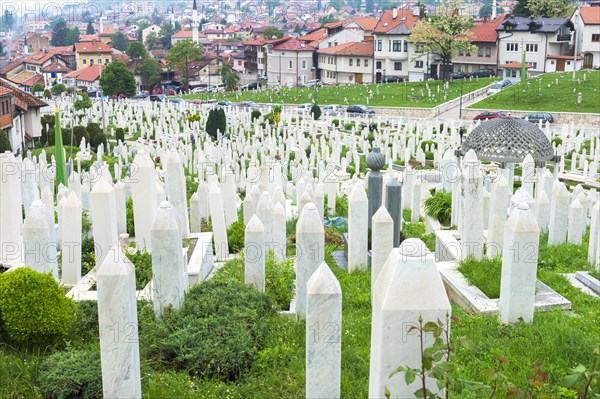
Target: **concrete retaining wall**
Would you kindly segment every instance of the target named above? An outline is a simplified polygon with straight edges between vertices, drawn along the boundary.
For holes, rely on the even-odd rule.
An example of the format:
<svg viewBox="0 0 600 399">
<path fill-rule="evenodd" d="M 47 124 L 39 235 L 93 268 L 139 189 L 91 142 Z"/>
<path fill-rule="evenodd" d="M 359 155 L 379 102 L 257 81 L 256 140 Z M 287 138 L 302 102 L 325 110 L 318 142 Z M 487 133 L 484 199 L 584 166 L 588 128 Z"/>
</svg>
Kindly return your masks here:
<svg viewBox="0 0 600 399">
<path fill-rule="evenodd" d="M 554 123 L 564 124 L 568 124 L 570 123 L 587 125 L 596 126 L 600 125 L 600 114 L 575 113 L 569 112 L 551 112 L 554 118 Z M 481 109 L 470 108 L 464 109 L 462 114 L 463 119 L 472 119 L 481 112 L 488 111 L 488 109 Z M 512 117 L 522 117 L 532 112 L 540 112 L 538 111 L 525 111 L 501 110 L 507 113 L 510 112 Z"/>
</svg>

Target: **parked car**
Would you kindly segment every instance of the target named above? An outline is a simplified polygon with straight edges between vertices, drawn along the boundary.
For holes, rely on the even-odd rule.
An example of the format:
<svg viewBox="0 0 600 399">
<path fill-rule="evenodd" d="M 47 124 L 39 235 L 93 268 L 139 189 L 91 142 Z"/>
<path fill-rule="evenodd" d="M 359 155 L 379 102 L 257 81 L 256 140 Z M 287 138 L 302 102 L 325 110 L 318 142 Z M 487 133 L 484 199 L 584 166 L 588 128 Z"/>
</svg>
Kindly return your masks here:
<svg viewBox="0 0 600 399">
<path fill-rule="evenodd" d="M 385 76 L 382 81 L 382 83 L 395 83 L 402 82 L 404 79 L 402 77 L 398 76 Z"/>
<path fill-rule="evenodd" d="M 512 85 L 511 81 L 507 79 L 500 81 L 493 84 L 490 87 L 487 91 L 487 95 L 492 95 L 497 93 Z"/>
<path fill-rule="evenodd" d="M 352 105 L 347 108 L 347 112 L 350 114 L 355 114 L 372 115 L 376 113 L 373 110 L 368 107 L 364 105 Z"/>
<path fill-rule="evenodd" d="M 297 109 L 301 111 L 308 111 L 312 108 L 313 104 L 314 103 L 304 103 L 306 104 L 302 104 L 298 105 Z"/>
<path fill-rule="evenodd" d="M 185 102 L 186 101 L 180 98 L 173 98 L 169 100 L 171 103 L 178 104 Z"/>
<path fill-rule="evenodd" d="M 207 92 L 207 88 L 205 87 L 197 87 L 193 89 L 192 88 L 191 93 L 196 94 L 203 93 Z"/>
<path fill-rule="evenodd" d="M 489 77 L 493 77 L 495 76 L 495 72 L 491 69 L 481 69 L 470 73 L 465 76 L 468 77 L 478 77 L 482 78 Z"/>
<path fill-rule="evenodd" d="M 449 76 L 450 79 L 463 79 L 467 77 L 467 76 L 464 72 L 460 71 L 458 71 L 456 72 L 450 73 Z"/>
<path fill-rule="evenodd" d="M 333 104 L 331 105 L 326 105 L 322 107 L 321 108 L 323 114 L 326 115 L 337 115 L 342 113 L 345 112 L 345 107 L 341 105 Z"/>
<path fill-rule="evenodd" d="M 150 101 L 153 102 L 166 102 L 168 101 L 168 97 L 166 95 L 162 94 L 159 94 L 155 95 L 151 95 L 150 97 Z"/>
<path fill-rule="evenodd" d="M 522 118 L 525 119 L 529 121 L 534 123 L 538 123 L 539 121 L 553 123 L 554 119 L 552 114 L 547 112 L 535 112 L 527 115 Z"/>
<path fill-rule="evenodd" d="M 477 115 L 472 119 L 475 120 L 486 120 L 504 117 L 507 115 L 504 112 L 500 111 L 486 111 Z"/>
<path fill-rule="evenodd" d="M 242 91 L 251 90 L 256 90 L 262 86 L 259 82 L 252 82 L 245 85 L 241 86 L 240 90 Z"/>
<path fill-rule="evenodd" d="M 236 104 L 236 103 L 226 100 L 222 101 L 219 101 L 218 104 L 219 106 L 228 107 L 235 106 Z"/>
<path fill-rule="evenodd" d="M 310 80 L 303 85 L 306 87 L 310 87 L 321 86 L 321 82 L 320 79 L 313 79 L 315 80 Z"/>
<path fill-rule="evenodd" d="M 239 103 L 238 102 L 238 107 L 252 110 L 259 109 L 260 109 L 260 106 L 256 103 L 252 101 L 244 101 Z"/>
<path fill-rule="evenodd" d="M 225 85 L 223 84 L 218 84 L 213 86 L 212 86 L 207 89 L 207 92 L 212 93 L 224 92 L 225 90 Z"/>
</svg>

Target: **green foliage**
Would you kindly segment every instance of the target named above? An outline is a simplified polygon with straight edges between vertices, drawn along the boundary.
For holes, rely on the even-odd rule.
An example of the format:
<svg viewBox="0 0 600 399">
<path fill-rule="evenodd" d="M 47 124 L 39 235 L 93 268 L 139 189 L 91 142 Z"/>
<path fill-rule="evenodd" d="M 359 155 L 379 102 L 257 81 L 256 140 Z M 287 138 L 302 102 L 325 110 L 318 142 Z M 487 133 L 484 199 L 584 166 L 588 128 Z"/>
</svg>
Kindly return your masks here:
<svg viewBox="0 0 600 399">
<path fill-rule="evenodd" d="M 71 27 L 67 32 L 65 45 L 70 46 L 78 42 L 79 42 L 80 36 L 80 32 L 78 28 L 76 27 Z"/>
<path fill-rule="evenodd" d="M 430 151 L 438 148 L 438 143 L 435 141 L 429 140 L 425 140 L 423 141 L 422 141 L 420 146 L 423 151 L 426 151 L 426 147 L 429 146 L 430 150 Z"/>
<path fill-rule="evenodd" d="M 74 103 L 74 107 L 76 111 L 80 111 L 79 110 L 92 108 L 92 103 L 87 92 L 83 92 L 79 95 L 80 97 Z"/>
<path fill-rule="evenodd" d="M 561 145 L 563 141 L 562 140 L 561 138 L 557 137 L 556 137 L 552 139 L 551 142 L 552 145 L 557 145 L 555 146 Z"/>
<path fill-rule="evenodd" d="M 99 124 L 94 122 L 89 122 L 87 126 L 88 136 L 89 134 L 90 143 L 94 140 L 95 136 L 99 134 L 103 134 L 103 131 Z"/>
<path fill-rule="evenodd" d="M 143 62 L 136 67 L 136 74 L 140 75 L 142 82 L 143 86 L 153 86 L 160 82 L 160 76 L 162 69 L 160 64 L 157 59 L 151 58 L 146 57 Z"/>
<path fill-rule="evenodd" d="M 579 384 L 579 390 L 581 393 L 581 397 L 587 398 L 589 394 L 594 395 L 592 397 L 596 397 L 600 396 L 600 390 L 595 389 L 593 382 L 596 381 L 600 381 L 600 366 L 599 362 L 600 358 L 600 347 L 596 347 L 593 352 L 593 363 L 590 369 L 581 364 L 570 370 L 571 374 L 563 378 L 561 385 L 567 388 L 572 388 Z"/>
<path fill-rule="evenodd" d="M 129 40 L 125 34 L 119 31 L 117 32 L 111 36 L 111 46 L 116 49 L 123 52 L 127 51 L 128 48 L 130 44 L 129 45 Z"/>
<path fill-rule="evenodd" d="M 196 43 L 189 39 L 187 40 L 179 41 L 175 46 L 170 49 L 165 59 L 167 61 L 169 68 L 177 70 L 181 76 L 184 89 L 187 89 L 189 84 L 190 76 L 192 76 L 192 64 L 201 59 L 202 50 L 198 43 Z"/>
<path fill-rule="evenodd" d="M 51 99 L 52 97 L 51 93 L 49 89 L 45 89 L 43 93 L 43 97 L 46 99 Z"/>
<path fill-rule="evenodd" d="M 73 141 L 74 146 L 78 146 L 85 137 L 86 143 L 89 142 L 89 135 L 85 126 L 75 126 L 73 129 L 73 136 L 74 134 Z M 64 143 L 69 144 L 70 144 L 70 140 Z"/>
<path fill-rule="evenodd" d="M 128 47 L 126 53 L 129 57 L 134 58 L 140 58 L 145 59 L 148 57 L 148 53 L 143 43 L 139 41 L 135 41 L 137 42 L 131 42 Z"/>
<path fill-rule="evenodd" d="M 90 343 L 98 342 L 99 338 L 99 333 L 98 312 L 97 301 L 84 300 L 76 302 L 76 316 L 68 335 L 68 340 L 73 345 L 81 343 L 82 345 L 86 345 Z"/>
<path fill-rule="evenodd" d="M 446 226 L 450 226 L 451 222 L 452 202 L 452 194 L 444 190 L 440 190 L 435 192 L 432 196 L 425 200 L 424 205 L 424 209 L 426 214 L 438 220 L 442 225 Z"/>
<path fill-rule="evenodd" d="M 93 347 L 82 349 L 68 348 L 64 351 L 57 352 L 47 357 L 40 368 L 39 381 L 40 388 L 46 398 L 54 399 L 65 398 L 100 399 L 103 397 L 102 393 L 102 381 L 100 357 L 100 351 L 98 347 Z"/>
<path fill-rule="evenodd" d="M 321 116 L 322 113 L 320 108 L 316 103 L 312 105 L 310 112 L 314 120 L 318 120 Z"/>
<path fill-rule="evenodd" d="M 219 74 L 224 85 L 227 90 L 232 90 L 238 85 L 240 81 L 240 77 L 237 71 L 234 70 L 231 64 L 227 63 L 223 63 L 219 68 Z"/>
<path fill-rule="evenodd" d="M 0 274 L 0 310 L 1 330 L 10 341 L 29 346 L 45 345 L 59 341 L 67 334 L 75 317 L 75 305 L 71 299 L 67 298 L 62 290 L 50 274 L 38 273 L 27 267 L 23 267 L 11 272 Z"/>
<path fill-rule="evenodd" d="M 341 124 L 340 123 L 339 119 L 333 119 L 332 121 L 332 125 L 336 127 L 337 127 Z"/>
<path fill-rule="evenodd" d="M 108 96 L 119 95 L 124 95 L 130 97 L 135 95 L 136 91 L 136 85 L 133 73 L 129 71 L 126 65 L 120 61 L 113 61 L 106 66 L 100 78 L 100 85 L 104 94 Z"/>
<path fill-rule="evenodd" d="M 502 263 L 501 258 L 498 257 L 493 259 L 483 258 L 479 261 L 473 258 L 468 258 L 459 262 L 458 271 L 462 273 L 470 284 L 477 287 L 492 300 L 500 297 L 500 287 Z"/>
<path fill-rule="evenodd" d="M 251 113 L 251 120 L 254 121 L 260 119 L 260 118 L 262 114 L 261 114 L 260 110 L 253 110 Z"/>
<path fill-rule="evenodd" d="M 65 92 L 66 91 L 66 87 L 64 84 L 60 83 L 55 85 L 52 88 L 52 93 L 58 95 L 59 95 Z"/>
<path fill-rule="evenodd" d="M 94 35 L 95 33 L 95 29 L 92 23 L 92 21 L 88 21 L 88 24 L 86 28 L 86 35 Z"/>
<path fill-rule="evenodd" d="M 128 233 L 130 237 L 135 237 L 134 211 L 133 208 L 133 200 L 130 196 L 126 201 L 126 219 L 127 233 Z"/>
<path fill-rule="evenodd" d="M 4 130 L 0 130 L 0 154 L 6 152 L 4 151 L 8 151 L 12 152 L 12 147 L 8 138 L 7 134 Z"/>
<path fill-rule="evenodd" d="M 187 117 L 187 121 L 191 123 L 192 122 L 199 122 L 201 119 L 200 114 L 198 113 L 194 114 L 192 114 Z"/>
<path fill-rule="evenodd" d="M 95 151 L 101 143 L 102 143 L 105 150 L 107 147 L 107 140 L 106 136 L 103 133 L 95 135 L 91 143 L 91 147 L 92 146 Z"/>
<path fill-rule="evenodd" d="M 31 90 L 32 90 L 32 93 L 37 93 L 44 92 L 45 88 L 45 86 L 44 85 L 40 83 L 35 83 L 37 84 L 34 84 Z"/>
<path fill-rule="evenodd" d="M 352 129 L 355 125 L 355 123 L 353 122 L 348 122 L 344 124 L 344 129 L 348 131 L 352 130 Z"/>
<path fill-rule="evenodd" d="M 230 253 L 236 254 L 244 250 L 245 240 L 245 226 L 243 221 L 239 220 L 230 225 L 227 229 L 227 235 L 228 245 Z"/>
<path fill-rule="evenodd" d="M 122 128 L 120 127 L 115 130 L 115 137 L 117 141 L 125 142 L 125 130 Z"/>
<path fill-rule="evenodd" d="M 152 278 L 152 256 L 150 253 L 140 250 L 134 253 L 127 253 L 126 256 L 131 262 L 135 268 L 136 286 L 136 290 L 142 290 L 149 283 Z"/>
<path fill-rule="evenodd" d="M 560 245 L 548 245 L 547 241 L 548 235 L 544 233 L 540 238 L 540 244 L 538 258 L 538 267 L 546 270 L 564 273 L 573 273 L 577 271 L 592 269 L 587 260 L 589 232 L 584 237 L 584 244 L 565 243 Z"/>
<path fill-rule="evenodd" d="M 61 17 L 55 21 L 53 25 L 51 38 L 50 45 L 55 47 L 67 45 L 66 40 L 67 42 L 67 37 L 68 31 L 66 21 Z"/>
<path fill-rule="evenodd" d="M 265 28 L 262 33 L 265 38 L 269 40 L 282 38 L 284 34 L 281 30 L 275 27 L 270 26 L 266 28 Z"/>
<path fill-rule="evenodd" d="M 225 112 L 221 107 L 217 109 L 210 109 L 209 113 L 205 128 L 207 133 L 216 140 L 218 132 L 225 136 L 227 129 L 227 124 Z"/>
</svg>

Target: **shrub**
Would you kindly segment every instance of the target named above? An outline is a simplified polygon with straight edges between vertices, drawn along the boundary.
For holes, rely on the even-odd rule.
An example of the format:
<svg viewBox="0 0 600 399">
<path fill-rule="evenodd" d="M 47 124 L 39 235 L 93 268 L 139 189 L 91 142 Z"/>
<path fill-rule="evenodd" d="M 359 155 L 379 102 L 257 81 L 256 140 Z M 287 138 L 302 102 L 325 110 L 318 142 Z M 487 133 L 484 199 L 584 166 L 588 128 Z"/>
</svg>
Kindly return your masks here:
<svg viewBox="0 0 600 399">
<path fill-rule="evenodd" d="M 115 131 L 116 140 L 119 141 L 124 142 L 125 140 L 125 133 L 124 129 L 119 127 Z"/>
<path fill-rule="evenodd" d="M 134 211 L 133 208 L 133 201 L 131 197 L 129 197 L 126 201 L 126 223 L 127 233 L 128 233 L 130 237 L 135 237 Z"/>
<path fill-rule="evenodd" d="M 34 84 L 31 90 L 33 91 L 31 92 L 35 94 L 46 91 L 45 90 L 45 86 L 44 85 L 40 83 L 35 83 L 37 84 Z"/>
<path fill-rule="evenodd" d="M 265 266 L 265 292 L 277 306 L 279 308 L 283 310 L 289 310 L 289 306 L 293 296 L 294 290 L 294 285 L 295 273 L 293 261 L 288 259 L 278 263 L 273 256 L 269 256 L 266 261 Z"/>
<path fill-rule="evenodd" d="M 61 94 L 66 91 L 66 86 L 63 84 L 59 84 L 61 83 L 54 85 L 51 90 L 53 94 L 57 94 L 57 95 Z"/>
<path fill-rule="evenodd" d="M 88 141 L 89 143 L 89 135 L 86 128 L 83 126 L 75 126 L 73 129 L 74 138 L 74 142 L 73 144 L 78 147 L 84 137 L 85 139 L 87 144 Z"/>
<path fill-rule="evenodd" d="M 75 317 L 75 305 L 73 301 L 65 296 L 63 291 L 50 274 L 39 273 L 27 267 L 23 267 L 11 272 L 0 275 L 0 318 L 2 329 L 9 339 L 17 343 L 28 345 L 39 345 L 57 342 L 65 336 L 71 327 Z"/>
<path fill-rule="evenodd" d="M 314 120 L 318 120 L 320 117 L 322 113 L 320 108 L 316 103 L 312 105 L 310 112 Z"/>
<path fill-rule="evenodd" d="M 437 142 L 429 140 L 426 140 L 421 142 L 421 149 L 424 151 L 426 151 L 426 147 L 429 146 L 430 150 L 437 149 L 438 144 L 437 143 Z"/>
<path fill-rule="evenodd" d="M 344 127 L 345 130 L 353 130 L 351 129 L 355 126 L 354 122 L 349 122 L 345 124 Z"/>
<path fill-rule="evenodd" d="M 336 127 L 339 127 L 340 123 L 339 119 L 333 119 L 332 121 L 332 125 Z"/>
<path fill-rule="evenodd" d="M 262 114 L 261 113 L 259 110 L 253 110 L 251 113 L 251 119 L 253 122 L 261 117 Z"/>
<path fill-rule="evenodd" d="M 51 99 L 52 97 L 51 93 L 49 89 L 45 89 L 43 93 L 43 97 L 46 99 Z"/>
<path fill-rule="evenodd" d="M 428 160 L 433 161 L 434 159 L 434 153 L 430 151 L 426 151 L 425 154 L 425 159 Z"/>
<path fill-rule="evenodd" d="M 216 140 L 217 138 L 217 132 L 219 132 L 223 135 L 225 135 L 227 126 L 226 117 L 223 109 L 219 108 L 220 109 L 210 109 L 205 129 L 208 134 Z"/>
<path fill-rule="evenodd" d="M 102 398 L 103 393 L 102 388 L 101 361 L 99 347 L 80 349 L 69 348 L 65 351 L 56 352 L 45 359 L 40 368 L 39 375 L 39 385 L 44 397 L 53 399 L 64 398 L 82 398 L 87 399 Z"/>
<path fill-rule="evenodd" d="M 438 220 L 442 225 L 449 226 L 451 222 L 452 200 L 452 194 L 444 190 L 441 190 L 436 192 L 430 197 L 426 201 L 425 199 L 424 207 L 426 214 Z"/>
<path fill-rule="evenodd" d="M 69 333 L 69 342 L 77 342 L 86 343 L 98 341 L 99 337 L 99 331 L 98 314 L 97 301 L 84 300 L 76 303 L 76 315 L 75 320 Z"/>
<path fill-rule="evenodd" d="M 134 253 L 129 253 L 126 255 L 127 257 L 135 267 L 136 289 L 141 290 L 149 283 L 152 278 L 152 258 L 151 254 L 144 251 L 138 251 Z"/>
<path fill-rule="evenodd" d="M 12 148 L 6 132 L 4 130 L 0 130 L 0 154 L 4 153 L 6 151 L 11 151 L 12 153 Z"/>
<path fill-rule="evenodd" d="M 231 225 L 227 230 L 227 235 L 229 251 L 234 254 L 238 253 L 244 249 L 245 241 L 245 226 L 243 222 L 238 220 Z"/>
<path fill-rule="evenodd" d="M 551 144 L 555 145 L 557 146 L 562 144 L 562 139 L 557 137 L 558 138 L 554 138 L 551 140 Z"/>
<path fill-rule="evenodd" d="M 101 144 L 103 144 L 104 149 L 106 150 L 107 144 L 107 140 L 106 136 L 102 133 L 94 136 L 93 140 L 91 143 L 91 144 L 95 151 L 100 145 Z"/>
<path fill-rule="evenodd" d="M 89 122 L 87 126 L 87 130 L 89 135 L 90 143 L 92 143 L 96 135 L 104 133 L 103 132 L 103 131 L 99 124 L 94 122 Z"/>
</svg>

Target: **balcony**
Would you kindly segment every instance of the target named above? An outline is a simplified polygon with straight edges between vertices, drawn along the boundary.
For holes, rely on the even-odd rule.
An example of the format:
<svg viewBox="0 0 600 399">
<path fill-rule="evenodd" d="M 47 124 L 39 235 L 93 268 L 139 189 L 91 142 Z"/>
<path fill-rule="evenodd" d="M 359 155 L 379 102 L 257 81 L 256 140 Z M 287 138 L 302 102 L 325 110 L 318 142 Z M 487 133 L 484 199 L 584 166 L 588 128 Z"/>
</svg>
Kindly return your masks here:
<svg viewBox="0 0 600 399">
<path fill-rule="evenodd" d="M 571 40 L 572 35 L 570 33 L 568 34 L 558 34 L 556 38 L 556 42 L 570 42 Z"/>
</svg>

